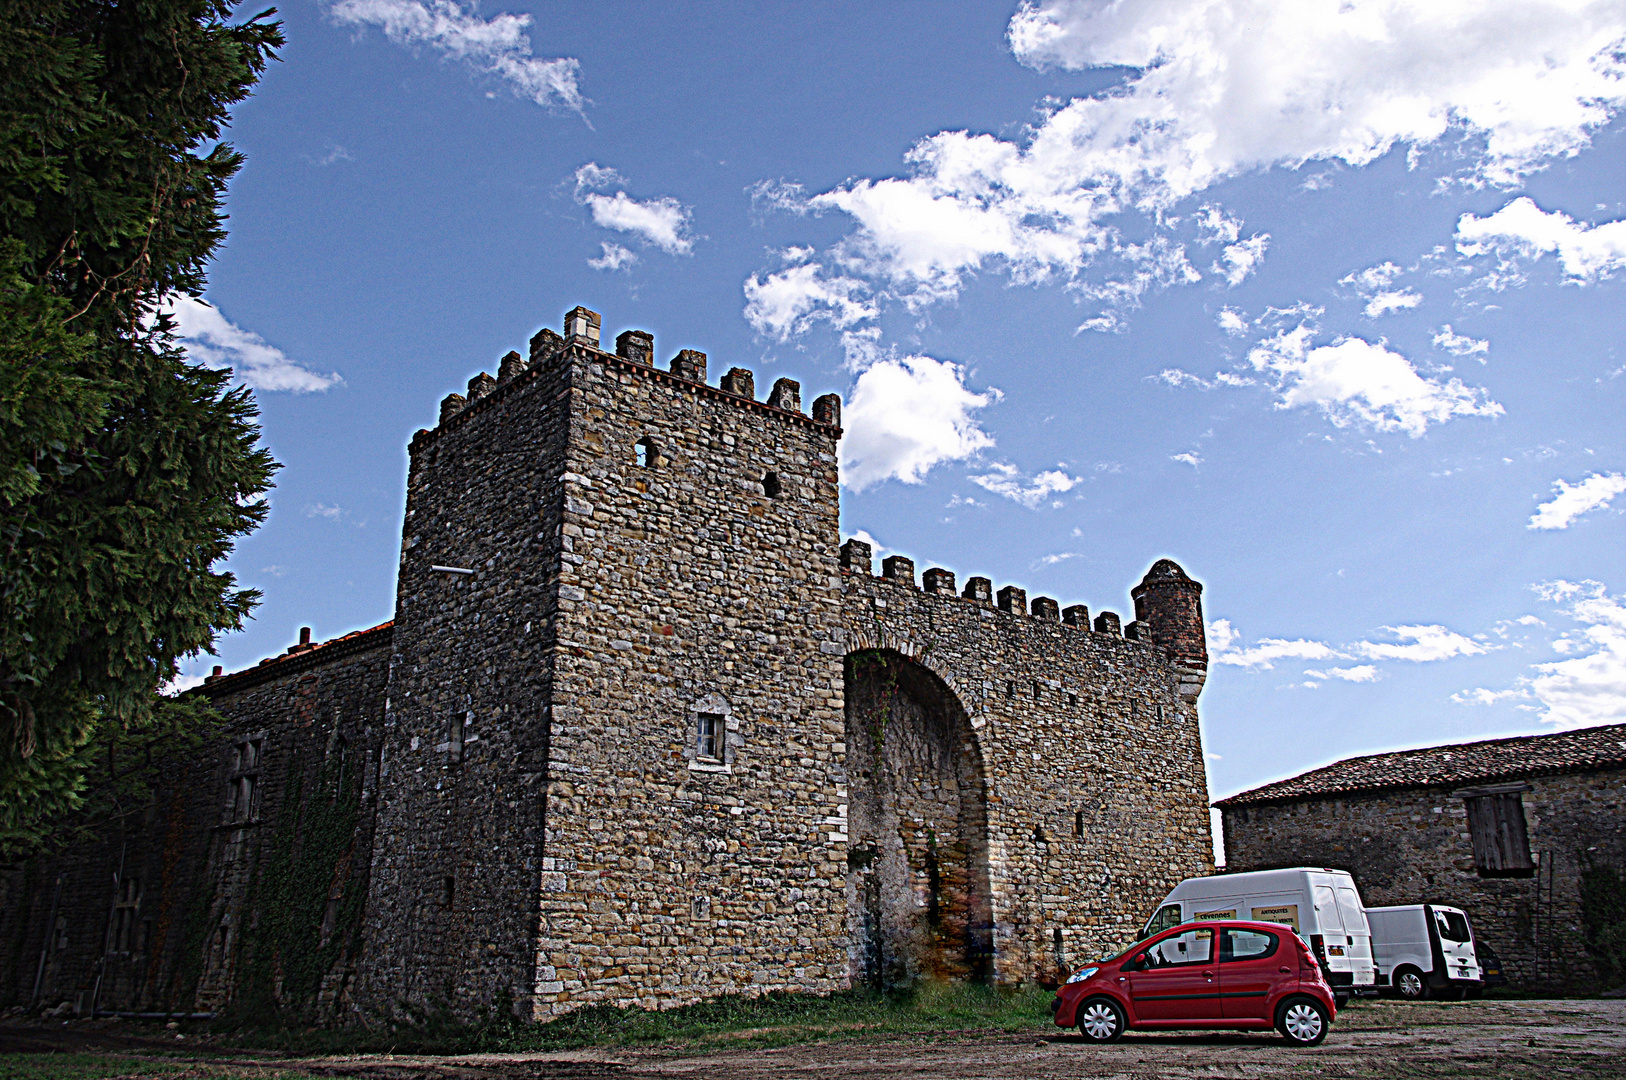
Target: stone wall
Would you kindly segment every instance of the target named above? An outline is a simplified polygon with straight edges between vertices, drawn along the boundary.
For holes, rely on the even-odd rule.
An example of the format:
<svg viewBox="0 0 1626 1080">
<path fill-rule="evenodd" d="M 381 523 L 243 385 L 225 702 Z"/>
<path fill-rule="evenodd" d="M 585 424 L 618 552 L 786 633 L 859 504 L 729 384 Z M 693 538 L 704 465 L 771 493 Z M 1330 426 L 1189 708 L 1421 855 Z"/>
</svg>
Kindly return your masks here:
<svg viewBox="0 0 1626 1080">
<path fill-rule="evenodd" d="M 907 560 L 889 559 L 881 577 L 871 576 L 868 546 L 848 544 L 843 601 L 847 651 L 897 657 L 928 670 L 953 698 L 943 715 L 964 712 L 965 729 L 942 749 L 962 753 L 957 777 L 974 777 L 970 762 L 979 762 L 985 807 L 995 976 L 1002 982 L 1053 981 L 1063 963 L 1084 960 L 1131 937 L 1171 888 L 1186 877 L 1212 872 L 1205 775 L 1191 669 L 1151 642 L 1152 627 L 1131 623 L 1138 640 L 1116 634 L 1117 616 L 1103 611 L 1094 630 L 1081 606 L 1069 607 L 1062 622 L 1055 601 L 1036 597 L 1030 608 L 1019 590 L 1001 589 L 996 602 L 988 579 L 971 578 L 962 597 L 948 571 L 928 569 L 921 589 Z M 885 822 L 876 809 L 881 793 L 861 768 L 849 777 L 851 805 L 870 807 L 853 821 L 852 844 L 907 849 L 917 880 L 925 873 L 921 842 L 862 833 Z M 877 727 L 873 693 L 862 693 L 849 703 L 847 740 L 851 748 Z M 912 774 L 888 749 L 886 763 L 896 776 Z M 916 890 L 901 902 L 930 905 L 929 891 Z M 908 807 L 896 803 L 900 829 L 909 825 Z M 952 743 L 962 737 L 975 742 L 962 751 Z M 854 893 L 855 918 L 864 909 Z"/>
<path fill-rule="evenodd" d="M 296 646 L 283 656 L 195 691 L 208 697 L 227 721 L 202 752 L 162 762 L 152 802 L 104 830 L 101 841 L 35 860 L 8 873 L 14 892 L 0 908 L 0 941 L 5 942 L 0 1006 L 35 1002 L 48 1006 L 68 1001 L 79 1011 L 219 1011 L 249 992 L 299 1018 L 334 1018 L 354 960 L 371 838 L 370 792 L 391 636 L 387 627 L 316 646 Z"/>
<path fill-rule="evenodd" d="M 1514 985 L 1530 989 L 1586 988 L 1596 983 L 1597 973 L 1581 939 L 1580 871 L 1589 862 L 1626 869 L 1626 770 L 1529 777 L 1531 791 L 1523 794 L 1530 849 L 1540 865 L 1533 877 L 1485 879 L 1477 874 L 1464 803 L 1450 794 L 1454 787 L 1424 787 L 1278 801 L 1224 808 L 1226 867 L 1233 872 L 1296 865 L 1321 865 L 1349 869 L 1369 907 L 1430 902 L 1459 907 L 1468 912 L 1476 930 L 1499 954 Z"/>
</svg>

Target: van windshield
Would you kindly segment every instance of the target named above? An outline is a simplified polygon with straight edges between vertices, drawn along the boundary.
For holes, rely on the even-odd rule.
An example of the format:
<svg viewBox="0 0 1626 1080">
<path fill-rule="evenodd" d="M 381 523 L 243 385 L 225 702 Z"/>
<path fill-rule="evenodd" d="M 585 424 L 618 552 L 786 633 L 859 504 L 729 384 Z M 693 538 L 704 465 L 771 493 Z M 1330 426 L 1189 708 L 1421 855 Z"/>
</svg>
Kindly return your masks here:
<svg viewBox="0 0 1626 1080">
<path fill-rule="evenodd" d="M 1356 889 L 1340 886 L 1336 891 L 1339 909 L 1346 932 L 1359 933 L 1371 933 Z"/>
</svg>

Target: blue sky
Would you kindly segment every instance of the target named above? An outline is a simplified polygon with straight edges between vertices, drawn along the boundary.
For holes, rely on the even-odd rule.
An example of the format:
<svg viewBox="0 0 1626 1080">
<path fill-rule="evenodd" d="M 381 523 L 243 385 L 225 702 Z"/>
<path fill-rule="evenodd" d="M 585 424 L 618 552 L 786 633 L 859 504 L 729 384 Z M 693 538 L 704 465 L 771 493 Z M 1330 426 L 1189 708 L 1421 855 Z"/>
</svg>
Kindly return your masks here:
<svg viewBox="0 0 1626 1080">
<path fill-rule="evenodd" d="M 267 526 L 241 544 L 229 565 L 266 596 L 253 624 L 186 668 L 245 667 L 293 642 L 302 624 L 323 639 L 390 618 L 408 437 L 436 419 L 438 400 L 579 302 L 603 313 L 606 340 L 627 327 L 652 331 L 661 360 L 686 347 L 707 351 L 714 374 L 737 364 L 845 398 L 843 529 L 893 552 L 1098 610 L 1132 611 L 1126 590 L 1165 554 L 1203 581 L 1213 663 L 1201 707 L 1216 797 L 1358 752 L 1626 720 L 1626 306 L 1626 2 L 1191 0 L 990 4 L 433 4 L 423 0 L 294 0 L 281 9 L 289 41 L 230 135 L 250 161 L 229 192 L 230 235 L 202 300 L 174 301 L 188 349 L 258 388 L 266 441 L 283 465 Z"/>
</svg>

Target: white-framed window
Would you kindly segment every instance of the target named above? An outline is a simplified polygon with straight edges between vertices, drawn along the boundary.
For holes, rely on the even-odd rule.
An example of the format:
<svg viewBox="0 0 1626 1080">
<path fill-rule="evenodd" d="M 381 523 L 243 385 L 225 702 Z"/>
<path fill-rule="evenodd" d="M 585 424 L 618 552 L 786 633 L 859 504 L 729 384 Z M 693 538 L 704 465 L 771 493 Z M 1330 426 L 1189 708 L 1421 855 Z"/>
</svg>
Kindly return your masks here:
<svg viewBox="0 0 1626 1080">
<path fill-rule="evenodd" d="M 691 703 L 686 712 L 688 743 L 685 753 L 690 771 L 731 773 L 736 751 L 743 743 L 738 722 L 734 719 L 730 703 L 718 693 L 710 693 Z"/>
</svg>

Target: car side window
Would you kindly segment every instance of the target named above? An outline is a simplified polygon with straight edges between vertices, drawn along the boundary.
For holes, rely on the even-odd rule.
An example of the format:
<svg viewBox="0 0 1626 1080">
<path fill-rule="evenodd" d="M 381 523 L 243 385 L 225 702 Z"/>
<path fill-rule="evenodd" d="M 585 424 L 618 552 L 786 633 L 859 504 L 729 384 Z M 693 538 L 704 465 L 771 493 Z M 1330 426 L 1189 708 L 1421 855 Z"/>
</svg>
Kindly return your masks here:
<svg viewBox="0 0 1626 1080">
<path fill-rule="evenodd" d="M 1221 963 L 1237 961 L 1263 959 L 1275 954 L 1279 941 L 1277 935 L 1260 931 L 1227 928 L 1222 931 L 1222 938 L 1220 959 Z"/>
<path fill-rule="evenodd" d="M 1149 966 L 1153 968 L 1184 964 L 1208 963 L 1213 956 L 1213 928 L 1198 928 L 1163 939 L 1148 950 Z"/>
</svg>

